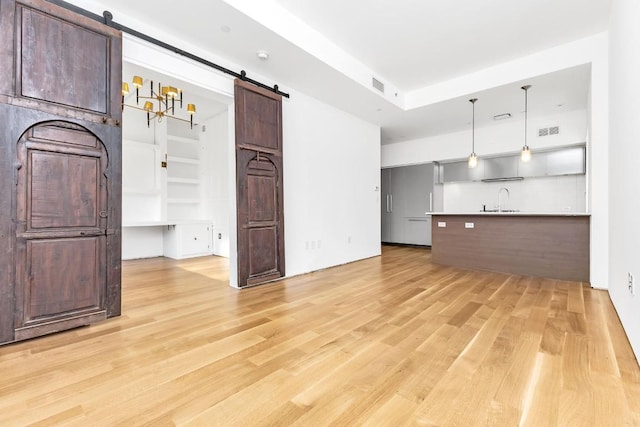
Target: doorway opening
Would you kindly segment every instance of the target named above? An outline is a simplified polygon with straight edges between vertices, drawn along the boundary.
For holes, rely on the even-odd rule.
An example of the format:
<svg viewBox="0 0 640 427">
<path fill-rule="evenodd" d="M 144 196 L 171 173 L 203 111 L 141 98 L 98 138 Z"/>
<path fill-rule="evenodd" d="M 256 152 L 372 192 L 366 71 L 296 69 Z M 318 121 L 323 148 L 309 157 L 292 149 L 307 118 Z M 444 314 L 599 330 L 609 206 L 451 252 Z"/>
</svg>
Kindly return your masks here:
<svg viewBox="0 0 640 427">
<path fill-rule="evenodd" d="M 233 98 L 180 79 L 125 60 L 123 64 L 123 81 L 131 83 L 134 76 L 141 76 L 145 84 L 139 91 L 140 96 L 150 96 L 150 82 L 178 88 L 183 91 L 183 108 L 175 107 L 175 116 L 189 120 L 186 104 L 195 104 L 194 125 L 167 116 L 148 120 L 146 111 L 124 106 L 122 128 L 122 259 L 126 260 L 164 256 L 175 259 L 214 255 L 229 258 L 231 253 L 231 233 L 234 227 L 229 218 L 236 199 L 231 196 L 229 154 L 230 140 L 233 136 Z M 137 105 L 135 89 L 123 98 L 125 104 L 142 108 L 145 100 L 141 99 Z"/>
</svg>

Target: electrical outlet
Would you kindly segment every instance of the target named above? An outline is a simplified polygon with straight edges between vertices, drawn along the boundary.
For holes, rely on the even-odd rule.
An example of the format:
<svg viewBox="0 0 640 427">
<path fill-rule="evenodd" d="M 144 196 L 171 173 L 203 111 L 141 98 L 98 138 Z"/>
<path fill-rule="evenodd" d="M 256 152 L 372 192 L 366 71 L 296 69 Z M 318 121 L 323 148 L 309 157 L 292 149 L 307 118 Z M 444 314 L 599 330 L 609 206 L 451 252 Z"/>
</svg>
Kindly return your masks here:
<svg viewBox="0 0 640 427">
<path fill-rule="evenodd" d="M 222 233 L 218 233 L 218 239 L 222 239 Z"/>
<path fill-rule="evenodd" d="M 635 284 L 633 275 L 629 272 L 628 275 L 628 288 L 631 294 L 634 295 L 635 295 Z"/>
</svg>

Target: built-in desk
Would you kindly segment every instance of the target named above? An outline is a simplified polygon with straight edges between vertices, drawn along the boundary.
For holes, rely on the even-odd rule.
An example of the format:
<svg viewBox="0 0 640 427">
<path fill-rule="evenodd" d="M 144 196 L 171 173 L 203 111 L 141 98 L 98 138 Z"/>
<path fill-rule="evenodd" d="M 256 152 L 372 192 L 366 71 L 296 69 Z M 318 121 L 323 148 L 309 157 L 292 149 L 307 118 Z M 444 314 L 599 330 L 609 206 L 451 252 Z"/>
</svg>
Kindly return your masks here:
<svg viewBox="0 0 640 427">
<path fill-rule="evenodd" d="M 122 260 L 163 256 L 179 259 L 213 254 L 213 226 L 211 221 L 201 220 L 174 220 L 170 221 L 149 221 L 127 222 L 123 224 L 122 241 Z"/>
<path fill-rule="evenodd" d="M 586 214 L 499 212 L 481 213 L 432 213 L 432 262 L 458 267 L 544 277 L 557 279 L 589 282 L 590 215 Z"/>
</svg>

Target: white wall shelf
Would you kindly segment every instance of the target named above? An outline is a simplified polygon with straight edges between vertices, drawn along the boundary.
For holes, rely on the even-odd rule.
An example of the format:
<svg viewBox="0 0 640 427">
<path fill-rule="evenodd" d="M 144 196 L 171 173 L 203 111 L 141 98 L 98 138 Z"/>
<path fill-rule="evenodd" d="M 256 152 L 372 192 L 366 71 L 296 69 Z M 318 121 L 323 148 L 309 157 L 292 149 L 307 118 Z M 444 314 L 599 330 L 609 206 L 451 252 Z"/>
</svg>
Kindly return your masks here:
<svg viewBox="0 0 640 427">
<path fill-rule="evenodd" d="M 174 156 L 168 155 L 167 161 L 170 162 L 175 162 L 189 164 L 200 164 L 200 159 L 189 158 Z"/>
<path fill-rule="evenodd" d="M 175 183 L 190 184 L 197 185 L 201 184 L 199 179 L 189 178 L 167 178 L 167 182 L 170 183 Z"/>
<path fill-rule="evenodd" d="M 190 144 L 197 144 L 199 143 L 199 139 L 195 138 L 184 137 L 173 134 L 169 134 L 168 137 L 169 140 L 172 141 Z"/>
<path fill-rule="evenodd" d="M 181 199 L 168 199 L 168 203 L 173 204 L 198 204 L 200 203 L 200 199 L 190 199 L 185 198 Z"/>
<path fill-rule="evenodd" d="M 158 188 L 158 190 L 143 190 L 135 188 L 124 188 L 122 189 L 123 195 L 142 196 L 158 196 L 162 193 L 161 192 Z"/>
</svg>

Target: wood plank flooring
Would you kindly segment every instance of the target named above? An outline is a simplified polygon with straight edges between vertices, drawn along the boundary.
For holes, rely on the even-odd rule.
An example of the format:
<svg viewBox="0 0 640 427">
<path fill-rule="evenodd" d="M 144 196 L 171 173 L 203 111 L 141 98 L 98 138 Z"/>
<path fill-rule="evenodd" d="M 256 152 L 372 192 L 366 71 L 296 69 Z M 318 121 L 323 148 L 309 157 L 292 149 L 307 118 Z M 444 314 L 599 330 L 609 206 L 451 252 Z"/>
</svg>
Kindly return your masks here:
<svg viewBox="0 0 640 427">
<path fill-rule="evenodd" d="M 382 256 L 242 291 L 227 287 L 227 260 L 211 257 L 180 261 L 161 258 L 123 263 L 123 316 L 96 325 L 0 347 L 0 426 L 51 425 L 99 426 L 103 425 L 318 426 L 389 426 L 412 425 L 443 426 L 617 426 L 640 425 L 640 371 L 606 291 L 591 290 L 586 284 L 457 269 L 430 264 L 430 250 L 384 246 Z"/>
</svg>

